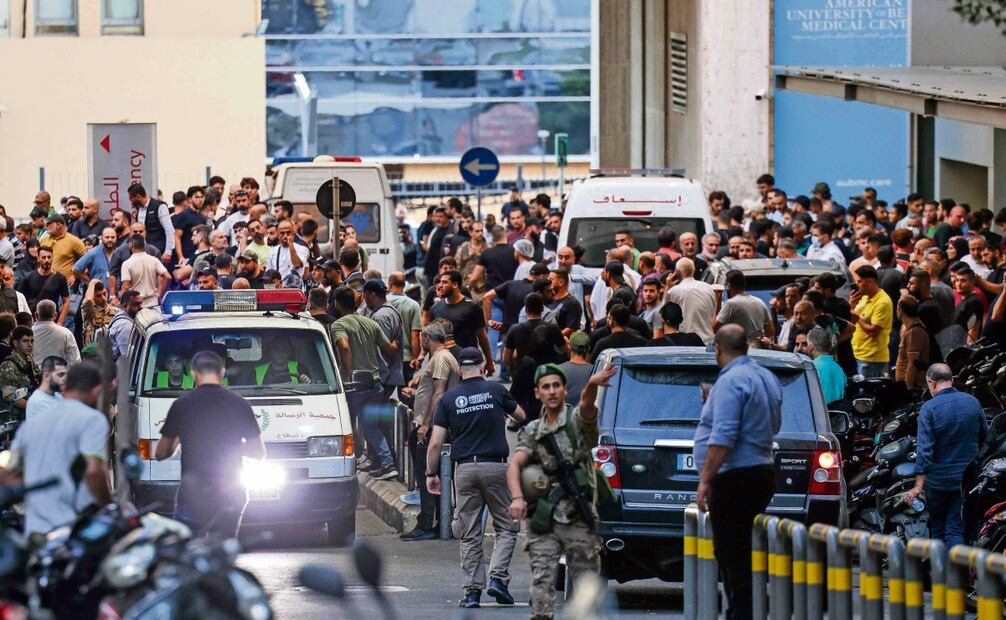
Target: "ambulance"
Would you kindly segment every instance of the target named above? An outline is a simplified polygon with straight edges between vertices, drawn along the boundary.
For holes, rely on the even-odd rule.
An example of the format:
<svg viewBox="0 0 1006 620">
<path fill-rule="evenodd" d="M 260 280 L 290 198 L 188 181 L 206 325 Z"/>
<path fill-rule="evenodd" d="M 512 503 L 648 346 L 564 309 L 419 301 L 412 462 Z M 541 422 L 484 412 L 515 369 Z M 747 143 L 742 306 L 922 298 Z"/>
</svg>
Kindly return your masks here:
<svg viewBox="0 0 1006 620">
<path fill-rule="evenodd" d="M 144 309 L 137 315 L 127 354 L 129 361 L 129 419 L 139 452 L 145 463 L 143 475 L 132 485 L 135 505 L 159 504 L 158 512 L 172 514 L 181 472 L 180 448 L 171 458 L 160 462 L 153 458 L 170 405 L 194 386 L 189 362 L 195 353 L 208 350 L 218 353 L 225 362 L 225 387 L 246 399 L 254 411 L 266 449 L 265 460 L 246 461 L 239 480 L 247 487 L 250 500 L 243 521 L 245 525 L 325 524 L 330 544 L 347 545 L 355 539 L 355 514 L 359 493 L 354 461 L 355 448 L 345 391 L 372 389 L 371 373 L 354 373 L 350 382 L 342 381 L 330 341 L 322 324 L 305 312 L 305 295 L 297 289 L 259 290 L 177 291 L 166 293 L 160 308 Z"/>
<path fill-rule="evenodd" d="M 267 170 L 265 186 L 269 194 L 268 204 L 273 204 L 280 199 L 293 203 L 294 214 L 307 213 L 319 223 L 319 239 L 325 252 L 335 235 L 329 221 L 321 214 L 316 203 L 318 189 L 323 183 L 337 177 L 350 183 L 356 195 L 356 208 L 339 223 L 353 226 L 361 248 L 368 254 L 368 267 L 386 274 L 403 269 L 403 255 L 400 244 L 394 203 L 384 167 L 378 163 L 366 163 L 357 157 L 320 156 L 316 158 L 277 158 Z"/>
</svg>

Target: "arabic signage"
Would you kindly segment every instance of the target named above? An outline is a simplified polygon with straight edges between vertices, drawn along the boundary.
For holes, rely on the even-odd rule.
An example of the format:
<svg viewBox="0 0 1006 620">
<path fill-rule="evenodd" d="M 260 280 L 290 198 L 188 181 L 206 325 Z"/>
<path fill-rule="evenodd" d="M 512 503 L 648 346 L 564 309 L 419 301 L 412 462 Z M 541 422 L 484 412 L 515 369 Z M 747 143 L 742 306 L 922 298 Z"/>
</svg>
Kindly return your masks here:
<svg viewBox="0 0 1006 620">
<path fill-rule="evenodd" d="M 96 123 L 87 125 L 88 137 L 88 171 L 89 195 L 96 197 L 100 205 L 100 218 L 110 221 L 113 211 L 130 208 L 127 193 L 128 186 L 138 181 L 146 188 L 148 195 L 157 195 L 156 123 L 126 123 L 104 124 Z"/>
<path fill-rule="evenodd" d="M 828 182 L 835 200 L 846 205 L 850 195 L 860 194 L 865 186 L 876 187 L 879 197 L 891 203 L 908 193 L 909 186 L 909 113 L 878 106 L 786 91 L 776 91 L 774 106 L 775 174 L 777 185 L 792 195 L 807 194 L 817 181 Z M 853 2 L 841 0 L 777 0 L 774 4 L 774 64 L 781 66 L 812 67 L 905 66 L 908 58 L 907 33 L 910 0 L 872 0 Z"/>
<path fill-rule="evenodd" d="M 669 199 L 643 199 L 631 198 L 627 199 L 623 196 L 611 194 L 605 194 L 600 197 L 592 199 L 593 204 L 612 204 L 616 205 L 631 204 L 665 204 L 669 205 L 680 206 L 683 201 L 683 197 L 679 195 Z"/>
</svg>

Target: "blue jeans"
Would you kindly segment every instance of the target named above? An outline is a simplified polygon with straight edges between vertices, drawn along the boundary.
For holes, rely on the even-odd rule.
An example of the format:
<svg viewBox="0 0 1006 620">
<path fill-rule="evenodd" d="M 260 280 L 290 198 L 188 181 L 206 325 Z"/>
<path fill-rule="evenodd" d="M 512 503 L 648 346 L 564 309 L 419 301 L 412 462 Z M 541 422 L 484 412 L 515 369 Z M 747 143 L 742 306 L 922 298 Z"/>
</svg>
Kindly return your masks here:
<svg viewBox="0 0 1006 620">
<path fill-rule="evenodd" d="M 379 428 L 381 418 L 387 408 L 387 404 L 383 397 L 383 388 L 378 385 L 370 392 L 351 392 L 346 394 L 347 402 L 352 416 L 358 420 L 359 426 L 369 446 L 376 451 L 381 469 L 387 469 L 394 466 L 394 462 L 389 445 L 386 438 Z"/>
<path fill-rule="evenodd" d="M 871 378 L 878 378 L 888 376 L 890 364 L 887 362 L 864 362 L 856 359 L 857 373 L 868 379 Z"/>
<path fill-rule="evenodd" d="M 501 351 L 499 347 L 503 334 L 498 330 L 489 328 L 488 335 L 491 351 L 495 362 L 501 362 Z M 492 300 L 491 317 L 494 321 L 502 321 L 504 304 L 502 300 L 498 299 Z M 502 380 L 509 376 L 509 371 L 505 365 L 500 365 L 500 375 Z"/>
<path fill-rule="evenodd" d="M 925 490 L 925 498 L 928 506 L 929 518 L 930 537 L 944 542 L 948 550 L 955 545 L 964 543 L 963 537 L 964 527 L 962 515 L 962 498 L 960 489 L 947 491 L 943 490 L 935 490 L 926 485 Z"/>
</svg>

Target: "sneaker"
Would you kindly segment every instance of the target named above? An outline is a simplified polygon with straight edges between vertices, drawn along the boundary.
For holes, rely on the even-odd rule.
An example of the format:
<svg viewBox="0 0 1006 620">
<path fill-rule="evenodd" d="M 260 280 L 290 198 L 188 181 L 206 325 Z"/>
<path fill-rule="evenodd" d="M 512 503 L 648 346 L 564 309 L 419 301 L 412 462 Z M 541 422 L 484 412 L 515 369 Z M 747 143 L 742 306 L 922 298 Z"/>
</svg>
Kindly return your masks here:
<svg viewBox="0 0 1006 620">
<path fill-rule="evenodd" d="M 369 472 L 380 469 L 380 466 L 372 461 L 364 457 L 365 458 L 358 458 L 356 466 L 358 471 Z"/>
<path fill-rule="evenodd" d="M 486 592 L 496 600 L 497 604 L 504 605 L 514 605 L 514 597 L 509 593 L 507 585 L 497 578 L 492 578 L 490 581 L 489 586 Z"/>
<path fill-rule="evenodd" d="M 480 590 L 468 590 L 466 593 L 464 598 L 459 601 L 458 608 L 480 608 L 480 600 L 481 594 Z"/>
<path fill-rule="evenodd" d="M 387 468 L 382 470 L 378 470 L 375 474 L 376 479 L 384 481 L 392 480 L 398 478 L 399 474 L 396 467 L 392 465 Z"/>
<path fill-rule="evenodd" d="M 419 541 L 436 540 L 438 537 L 437 531 L 422 529 L 418 527 L 410 532 L 403 534 L 401 534 L 399 538 L 404 541 Z"/>
<path fill-rule="evenodd" d="M 420 505 L 421 502 L 420 493 L 418 490 L 414 490 L 407 494 L 399 496 L 400 501 L 405 505 L 414 506 Z"/>
</svg>

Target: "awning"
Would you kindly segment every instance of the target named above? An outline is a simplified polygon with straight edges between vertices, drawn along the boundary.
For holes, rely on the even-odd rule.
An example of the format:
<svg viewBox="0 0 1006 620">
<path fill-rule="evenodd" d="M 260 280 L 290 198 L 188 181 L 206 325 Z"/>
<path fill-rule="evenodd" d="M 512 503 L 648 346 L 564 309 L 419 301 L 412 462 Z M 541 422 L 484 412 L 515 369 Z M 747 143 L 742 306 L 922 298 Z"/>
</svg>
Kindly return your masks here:
<svg viewBox="0 0 1006 620">
<path fill-rule="evenodd" d="M 940 117 L 997 127 L 1006 129 L 1006 69 L 999 67 L 855 67 L 847 68 L 819 67 L 776 67 L 776 89 L 832 97 L 905 110 L 919 115 Z"/>
</svg>

